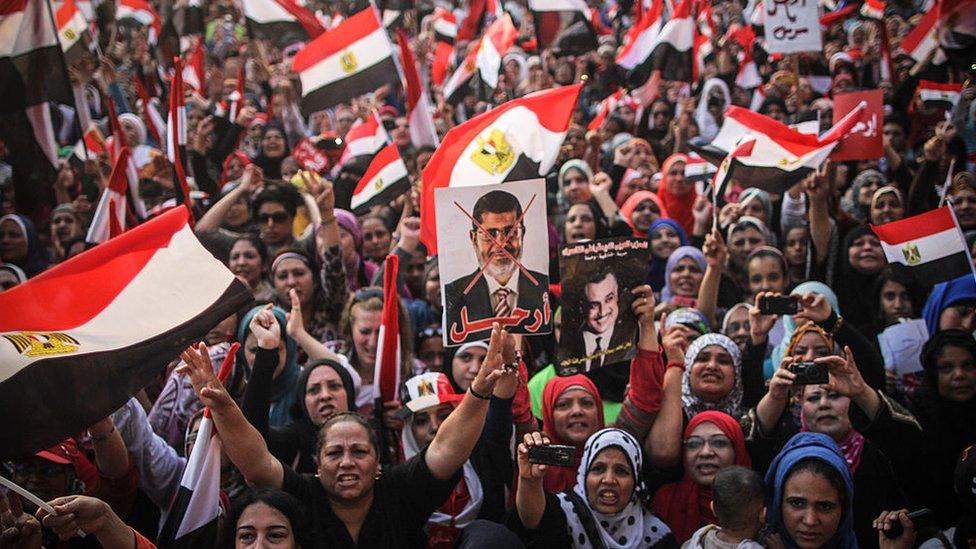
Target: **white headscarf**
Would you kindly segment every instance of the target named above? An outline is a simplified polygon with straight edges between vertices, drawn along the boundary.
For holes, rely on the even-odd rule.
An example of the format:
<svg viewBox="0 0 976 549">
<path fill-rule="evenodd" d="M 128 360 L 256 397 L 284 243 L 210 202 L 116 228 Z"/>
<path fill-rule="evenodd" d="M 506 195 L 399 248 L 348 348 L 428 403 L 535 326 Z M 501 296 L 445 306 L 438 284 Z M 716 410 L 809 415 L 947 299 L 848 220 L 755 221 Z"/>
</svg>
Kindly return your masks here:
<svg viewBox="0 0 976 549">
<path fill-rule="evenodd" d="M 719 125 L 712 114 L 708 111 L 708 100 L 712 89 L 716 87 L 721 91 L 724 98 L 726 108 L 731 105 L 731 95 L 728 85 L 722 80 L 714 77 L 707 80 L 704 85 L 702 91 L 695 113 L 695 117 L 699 130 L 699 136 L 706 141 L 712 141 L 718 133 L 720 129 Z"/>
<path fill-rule="evenodd" d="M 648 491 L 642 480 L 642 453 L 640 445 L 633 436 L 622 430 L 614 428 L 605 428 L 593 434 L 586 442 L 577 475 L 577 481 L 573 491 L 585 504 L 585 512 L 589 512 L 602 540 L 602 545 L 608 549 L 625 549 L 654 546 L 671 532 L 669 528 L 642 505 L 642 500 Z M 628 457 L 635 479 L 633 492 L 630 500 L 622 511 L 613 515 L 606 515 L 591 508 L 586 493 L 586 478 L 593 461 L 601 451 L 610 447 L 617 447 Z M 594 547 L 593 542 L 587 537 L 582 518 L 578 516 L 571 500 L 564 492 L 556 495 L 566 517 L 570 537 L 575 548 L 580 549 Z"/>
<path fill-rule="evenodd" d="M 723 334 L 711 333 L 702 336 L 694 340 L 685 353 L 685 367 L 682 382 L 682 406 L 688 417 L 693 417 L 702 411 L 711 410 L 723 411 L 737 420 L 742 414 L 741 403 L 743 396 L 743 386 L 741 372 L 741 354 L 737 345 L 729 338 Z M 692 366 L 699 353 L 706 347 L 711 345 L 718 345 L 727 351 L 732 357 L 734 381 L 731 392 L 719 401 L 714 403 L 708 403 L 692 393 L 690 381 Z"/>
</svg>

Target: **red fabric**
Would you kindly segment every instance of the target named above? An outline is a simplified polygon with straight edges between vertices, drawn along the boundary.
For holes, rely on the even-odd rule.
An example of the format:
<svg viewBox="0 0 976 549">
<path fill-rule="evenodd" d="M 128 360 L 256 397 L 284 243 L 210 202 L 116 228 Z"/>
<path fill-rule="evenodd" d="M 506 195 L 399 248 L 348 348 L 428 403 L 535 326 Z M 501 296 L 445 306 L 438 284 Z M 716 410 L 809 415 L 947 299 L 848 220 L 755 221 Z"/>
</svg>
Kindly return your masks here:
<svg viewBox="0 0 976 549">
<path fill-rule="evenodd" d="M 454 519 L 452 518 L 451 524 L 440 524 L 432 522 L 427 523 L 428 535 L 428 549 L 451 549 L 455 546 L 461 530 L 454 525 Z M 463 511 L 470 501 L 470 492 L 463 476 L 450 495 L 448 499 L 439 509 L 442 513 L 455 517 Z"/>
<path fill-rule="evenodd" d="M 664 162 L 661 169 L 662 177 L 659 189 L 657 193 L 669 213 L 669 217 L 680 224 L 687 234 L 692 234 L 694 227 L 694 219 L 692 211 L 697 195 L 693 187 L 687 194 L 682 196 L 676 195 L 668 188 L 667 179 L 667 173 L 672 164 L 678 162 L 687 163 L 687 155 L 677 153 L 668 157 Z"/>
<path fill-rule="evenodd" d="M 524 360 L 519 360 L 519 374 L 520 381 L 517 386 L 512 405 L 513 421 L 516 424 L 529 424 L 534 421 L 531 408 L 531 398 L 528 389 L 528 372 Z"/>
<path fill-rule="evenodd" d="M 621 215 L 633 231 L 635 236 L 647 238 L 646 232 L 639 231 L 634 225 L 632 221 L 633 212 L 640 203 L 645 200 L 651 200 L 657 205 L 660 212 L 660 217 L 665 218 L 671 218 L 669 211 L 665 206 L 662 199 L 657 195 L 649 191 L 637 191 L 626 200 L 620 209 Z"/>
<path fill-rule="evenodd" d="M 665 485 L 655 494 L 652 504 L 653 512 L 670 527 L 679 544 L 689 540 L 696 530 L 703 526 L 714 522 L 715 518 L 710 510 L 711 488 L 697 485 L 686 470 L 681 481 Z M 720 429 L 733 443 L 735 454 L 735 465 L 751 467 L 751 459 L 745 447 L 744 435 L 738 422 L 727 414 L 715 410 L 698 413 L 688 424 L 684 431 L 683 440 L 687 440 L 696 427 L 703 423 L 711 423 Z"/>
<path fill-rule="evenodd" d="M 572 387 L 579 387 L 590 393 L 595 398 L 598 417 L 598 423 L 594 431 L 604 428 L 605 424 L 602 399 L 596 387 L 589 378 L 581 374 L 570 376 L 552 378 L 544 388 L 542 402 L 543 430 L 549 437 L 553 445 L 569 445 L 569 442 L 559 438 L 555 430 L 553 412 L 557 400 L 566 390 Z M 556 493 L 570 489 L 575 485 L 577 472 L 582 455 L 582 445 L 578 445 L 576 456 L 577 461 L 575 467 L 548 467 L 544 480 L 544 488 L 547 492 Z"/>
<path fill-rule="evenodd" d="M 228 171 L 230 162 L 233 158 L 237 158 L 241 163 L 244 168 L 252 163 L 251 159 L 243 152 L 239 150 L 234 150 L 223 160 L 220 180 L 218 186 L 218 190 L 222 192 L 224 187 L 228 182 Z"/>
<path fill-rule="evenodd" d="M 660 351 L 655 352 L 639 349 L 631 364 L 630 375 L 627 397 L 636 407 L 647 413 L 655 413 L 660 410 L 663 378 L 666 368 Z"/>
</svg>

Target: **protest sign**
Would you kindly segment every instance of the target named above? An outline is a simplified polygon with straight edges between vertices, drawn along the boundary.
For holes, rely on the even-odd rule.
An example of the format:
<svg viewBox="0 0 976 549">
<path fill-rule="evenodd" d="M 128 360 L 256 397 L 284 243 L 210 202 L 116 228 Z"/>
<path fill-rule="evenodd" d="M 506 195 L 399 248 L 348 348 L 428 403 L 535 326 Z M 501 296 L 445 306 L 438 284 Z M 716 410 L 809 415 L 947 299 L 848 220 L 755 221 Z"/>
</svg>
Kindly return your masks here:
<svg viewBox="0 0 976 549">
<path fill-rule="evenodd" d="M 817 0 L 768 0 L 764 3 L 765 17 L 764 25 L 766 44 L 765 50 L 771 53 L 821 52 L 822 48 L 822 41 L 819 17 L 819 8 Z"/>
<path fill-rule="evenodd" d="M 877 336 L 884 360 L 885 368 L 896 372 L 901 376 L 921 371 L 923 367 L 920 360 L 921 350 L 929 336 L 925 321 L 921 319 L 913 319 L 906 322 L 897 323 L 887 328 Z"/>
<path fill-rule="evenodd" d="M 571 244 L 562 247 L 559 255 L 562 286 L 562 328 L 558 351 L 557 374 L 565 376 L 589 371 L 613 363 L 628 360 L 636 354 L 635 338 L 637 322 L 631 308 L 634 297 L 630 290 L 644 283 L 644 274 L 650 258 L 649 241 L 645 239 L 616 238 L 611 239 Z"/>
<path fill-rule="evenodd" d="M 302 168 L 322 174 L 329 168 L 330 163 L 326 153 L 316 148 L 308 138 L 303 138 L 295 147 L 290 156 L 295 159 Z"/>
<path fill-rule="evenodd" d="M 548 292 L 548 268 L 549 254 L 545 202 L 545 182 L 542 178 L 494 185 L 440 188 L 435 191 L 436 227 L 439 246 L 438 262 L 441 284 L 445 346 L 456 346 L 466 342 L 488 339 L 493 322 L 497 322 L 511 333 L 542 334 L 550 332 L 552 312 Z"/>
<path fill-rule="evenodd" d="M 884 155 L 882 127 L 883 115 L 883 92 L 879 89 L 834 95 L 833 118 L 834 125 L 864 101 L 867 106 L 859 121 L 855 125 L 848 134 L 843 137 L 837 147 L 831 154 L 831 159 L 837 161 L 878 159 Z"/>
</svg>

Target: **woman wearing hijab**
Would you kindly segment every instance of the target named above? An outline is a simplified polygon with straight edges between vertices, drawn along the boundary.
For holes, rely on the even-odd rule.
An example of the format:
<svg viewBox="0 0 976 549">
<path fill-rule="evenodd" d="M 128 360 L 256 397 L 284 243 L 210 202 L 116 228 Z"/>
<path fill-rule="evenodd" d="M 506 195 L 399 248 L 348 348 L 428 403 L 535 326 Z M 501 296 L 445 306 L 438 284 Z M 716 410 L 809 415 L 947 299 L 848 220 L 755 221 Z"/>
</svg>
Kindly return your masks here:
<svg viewBox="0 0 976 549">
<path fill-rule="evenodd" d="M 664 162 L 661 169 L 662 177 L 661 183 L 657 193 L 672 218 L 680 224 L 687 234 L 694 230 L 694 217 L 692 211 L 696 200 L 698 196 L 693 183 L 685 178 L 684 170 L 688 160 L 687 156 L 679 152 L 668 157 Z"/>
<path fill-rule="evenodd" d="M 711 508 L 712 488 L 716 474 L 723 468 L 733 465 L 751 467 L 751 459 L 745 445 L 745 439 L 737 421 L 727 414 L 717 410 L 697 413 L 687 424 L 682 437 L 684 452 L 684 474 L 680 481 L 662 486 L 653 497 L 653 509 L 671 528 L 677 541 L 681 543 L 691 538 L 696 530 L 717 520 Z"/>
<path fill-rule="evenodd" d="M 771 198 L 767 192 L 757 188 L 751 187 L 743 190 L 739 197 L 738 203 L 740 207 L 741 215 L 746 216 L 750 216 L 760 220 L 768 227 L 770 226 L 773 218 L 773 208 Z"/>
<path fill-rule="evenodd" d="M 634 236 L 646 238 L 649 230 L 654 222 L 662 218 L 668 218 L 669 214 L 662 201 L 655 193 L 641 190 L 634 193 L 624 202 L 620 209 L 620 214 L 633 231 Z"/>
<path fill-rule="evenodd" d="M 929 335 L 933 336 L 938 331 L 948 329 L 958 329 L 968 332 L 976 331 L 976 281 L 973 276 L 967 275 L 935 285 L 923 308 L 922 313 Z"/>
<path fill-rule="evenodd" d="M 287 142 L 285 130 L 277 121 L 270 122 L 263 128 L 258 146 L 258 154 L 252 159 L 254 164 L 261 168 L 265 177 L 269 179 L 278 179 L 282 178 L 281 166 L 282 162 L 290 153 Z"/>
<path fill-rule="evenodd" d="M 872 321 L 873 302 L 872 291 L 878 276 L 886 264 L 886 259 L 878 238 L 867 225 L 859 225 L 848 232 L 840 249 L 840 276 L 837 280 L 837 293 L 840 305 L 847 314 L 846 320 L 859 329 L 869 327 Z"/>
<path fill-rule="evenodd" d="M 854 524 L 860 547 L 877 547 L 877 533 L 870 525 L 882 510 L 906 507 L 908 502 L 900 478 L 908 479 L 917 474 L 911 450 L 921 443 L 921 429 L 913 416 L 878 390 L 866 385 L 848 348 L 838 355 L 832 336 L 814 323 L 807 323 L 796 330 L 788 345 L 786 356 L 770 382 L 769 389 L 750 416 L 748 439 L 755 444 L 755 455 L 771 457 L 785 440 L 797 432 L 817 432 L 829 436 L 840 448 L 850 469 L 857 491 L 853 497 Z M 830 370 L 830 382 L 825 385 L 793 385 L 796 375 L 791 368 L 799 362 L 812 362 Z M 793 394 L 798 401 L 798 414 L 788 413 Z"/>
<path fill-rule="evenodd" d="M 589 201 L 592 197 L 590 186 L 594 175 L 592 169 L 585 161 L 578 159 L 570 159 L 563 163 L 559 170 L 558 175 L 560 210 L 564 211 L 572 205 Z"/>
<path fill-rule="evenodd" d="M 268 369 L 272 372 L 270 386 L 270 410 L 268 414 L 268 425 L 276 427 L 285 426 L 293 422 L 291 409 L 296 400 L 296 389 L 301 370 L 296 362 L 297 352 L 297 344 L 286 332 L 287 319 L 285 311 L 269 304 L 255 307 L 246 313 L 240 322 L 237 333 L 237 341 L 242 343 L 237 353 L 237 363 L 253 370 Z"/>
<path fill-rule="evenodd" d="M 361 288 L 369 286 L 379 268 L 376 264 L 363 258 L 362 252 L 363 242 L 362 230 L 355 215 L 348 211 L 336 208 L 334 212 L 339 225 L 342 260 L 344 265 L 348 292 L 354 292 Z"/>
<path fill-rule="evenodd" d="M 8 290 L 17 285 L 27 281 L 27 274 L 19 267 L 11 263 L 0 263 L 0 292 Z"/>
<path fill-rule="evenodd" d="M 665 285 L 661 292 L 661 302 L 659 306 L 662 310 L 670 305 L 676 307 L 696 307 L 698 294 L 707 264 L 703 252 L 694 246 L 683 246 L 676 249 L 668 258 L 665 269 L 664 276 Z"/>
<path fill-rule="evenodd" d="M 47 269 L 50 263 L 46 250 L 40 243 L 36 229 L 32 221 L 27 217 L 17 214 L 8 214 L 0 218 L 0 260 L 15 265 L 23 270 L 28 277 L 32 277 Z"/>
<path fill-rule="evenodd" d="M 152 160 L 151 154 L 154 148 L 146 144 L 147 138 L 147 129 L 144 123 L 140 117 L 132 113 L 123 113 L 118 115 L 119 123 L 125 134 L 128 142 L 127 144 L 132 154 L 132 159 L 135 164 L 137 170 L 141 169 Z"/>
<path fill-rule="evenodd" d="M 767 500 L 767 528 L 777 535 L 787 549 L 857 549 L 858 543 L 853 527 L 852 500 L 855 488 L 844 455 L 831 438 L 819 433 L 799 433 L 792 437 L 774 459 L 766 474 Z"/>
<path fill-rule="evenodd" d="M 648 282 L 655 292 L 661 292 L 665 286 L 667 280 L 665 276 L 666 267 L 671 254 L 680 247 L 688 246 L 689 242 L 684 229 L 674 220 L 663 217 L 652 222 L 646 236 L 651 241 L 651 259 L 648 276 Z"/>
<path fill-rule="evenodd" d="M 542 399 L 543 431 L 553 444 L 576 447 L 577 467 L 582 455 L 583 446 L 589 437 L 605 426 L 604 406 L 601 396 L 594 383 L 586 376 L 578 374 L 572 376 L 554 377 L 546 384 Z M 544 487 L 547 492 L 555 493 L 571 488 L 576 481 L 576 468 L 552 467 L 547 470 L 544 476 Z"/>
<path fill-rule="evenodd" d="M 551 443 L 544 433 L 528 433 L 518 448 L 519 485 L 516 494 L 516 508 L 509 516 L 508 524 L 529 547 L 557 547 L 622 549 L 627 548 L 678 548 L 677 544 L 667 525 L 651 513 L 647 506 L 648 493 L 642 478 L 643 458 L 640 444 L 628 433 L 620 429 L 608 428 L 596 432 L 586 441 L 578 467 L 572 471 L 576 477 L 575 487 L 553 494 L 543 488 L 543 480 L 554 466 L 530 463 L 528 456 L 530 447 L 543 447 Z"/>
<path fill-rule="evenodd" d="M 718 410 L 736 418 L 742 415 L 743 383 L 741 372 L 741 355 L 738 348 L 733 341 L 724 335 L 711 333 L 703 335 L 692 342 L 685 354 L 681 396 L 682 408 L 686 418 L 691 418 L 705 410 Z"/>
<path fill-rule="evenodd" d="M 875 225 L 889 223 L 904 218 L 906 209 L 903 197 L 901 192 L 897 187 L 885 185 L 879 188 L 872 195 L 870 210 L 870 222 Z"/>
<path fill-rule="evenodd" d="M 488 345 L 486 341 L 474 341 L 465 343 L 457 347 L 449 348 L 445 353 L 445 364 L 451 365 L 444 372 L 456 392 L 462 393 L 467 390 L 480 368 L 482 363 L 487 355 Z"/>
<path fill-rule="evenodd" d="M 923 429 L 923 443 L 914 448 L 918 453 L 918 465 L 929 472 L 919 479 L 921 503 L 935 511 L 942 529 L 952 525 L 961 515 L 961 506 L 953 490 L 953 464 L 962 450 L 976 439 L 976 343 L 970 330 L 945 329 L 933 333 L 922 351 L 923 383 L 914 396 L 912 408 Z"/>
<path fill-rule="evenodd" d="M 713 77 L 708 79 L 704 84 L 701 96 L 696 108 L 695 117 L 699 130 L 699 135 L 704 142 L 711 142 L 717 134 L 724 120 L 723 114 L 727 106 L 731 105 L 731 96 L 728 85 L 722 79 Z"/>
<path fill-rule="evenodd" d="M 870 216 L 870 210 L 873 194 L 884 182 L 884 175 L 877 170 L 869 169 L 861 172 L 854 179 L 848 192 L 841 200 L 841 209 L 858 222 L 866 222 Z"/>
</svg>

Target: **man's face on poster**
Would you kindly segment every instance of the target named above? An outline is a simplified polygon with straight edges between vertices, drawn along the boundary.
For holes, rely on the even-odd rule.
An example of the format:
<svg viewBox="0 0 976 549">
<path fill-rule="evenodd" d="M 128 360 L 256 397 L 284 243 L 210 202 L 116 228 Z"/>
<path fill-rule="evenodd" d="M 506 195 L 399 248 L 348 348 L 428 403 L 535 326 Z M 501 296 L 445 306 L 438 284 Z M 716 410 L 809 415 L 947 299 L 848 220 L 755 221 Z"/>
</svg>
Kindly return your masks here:
<svg viewBox="0 0 976 549">
<path fill-rule="evenodd" d="M 618 312 L 618 283 L 615 275 L 611 273 L 599 281 L 586 284 L 584 288 L 584 299 L 585 329 L 594 333 L 603 333 L 612 328 L 617 318 Z"/>
<path fill-rule="evenodd" d="M 521 259 L 523 245 L 524 229 L 518 222 L 515 210 L 508 212 L 500 213 L 484 212 L 480 221 L 482 227 L 471 231 L 471 238 L 480 267 L 485 267 L 485 274 L 504 284 L 515 272 L 519 268 L 516 261 Z M 496 245 L 495 241 L 504 243 L 503 249 Z"/>
</svg>

